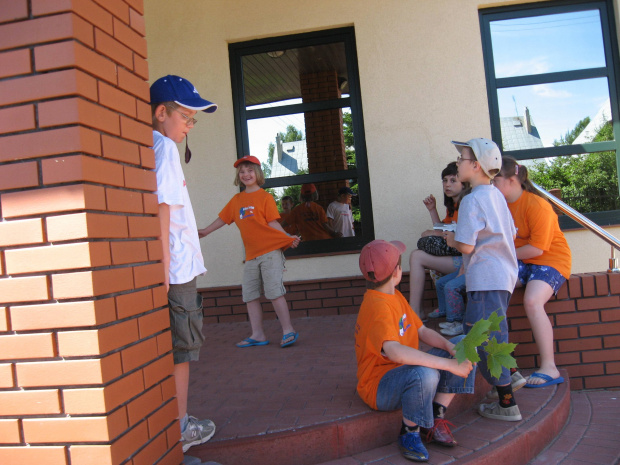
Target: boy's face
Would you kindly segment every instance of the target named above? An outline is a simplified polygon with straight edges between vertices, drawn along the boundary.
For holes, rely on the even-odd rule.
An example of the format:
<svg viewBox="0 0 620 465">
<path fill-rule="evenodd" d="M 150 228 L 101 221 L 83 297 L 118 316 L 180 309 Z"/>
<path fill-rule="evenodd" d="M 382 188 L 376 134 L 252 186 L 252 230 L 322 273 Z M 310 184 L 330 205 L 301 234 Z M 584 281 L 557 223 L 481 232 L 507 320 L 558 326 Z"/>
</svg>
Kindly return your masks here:
<svg viewBox="0 0 620 465">
<path fill-rule="evenodd" d="M 474 172 L 474 164 L 477 163 L 474 157 L 473 152 L 470 147 L 463 147 L 457 160 L 458 174 L 458 178 L 460 182 L 469 182 Z"/>
<path fill-rule="evenodd" d="M 343 193 L 345 194 L 340 194 L 338 197 L 338 201 L 341 203 L 346 204 L 350 204 L 351 202 L 352 196 L 351 194 Z"/>
<path fill-rule="evenodd" d="M 281 206 L 282 204 L 282 208 L 285 212 L 289 212 L 292 209 L 293 205 L 291 200 L 287 199 L 283 200 L 282 199 Z"/>
<path fill-rule="evenodd" d="M 194 126 L 194 117 L 198 111 L 188 109 L 183 107 L 172 108 L 162 104 L 157 108 L 155 113 L 159 126 L 158 128 L 162 134 L 171 139 L 176 143 L 180 143 Z"/>
</svg>

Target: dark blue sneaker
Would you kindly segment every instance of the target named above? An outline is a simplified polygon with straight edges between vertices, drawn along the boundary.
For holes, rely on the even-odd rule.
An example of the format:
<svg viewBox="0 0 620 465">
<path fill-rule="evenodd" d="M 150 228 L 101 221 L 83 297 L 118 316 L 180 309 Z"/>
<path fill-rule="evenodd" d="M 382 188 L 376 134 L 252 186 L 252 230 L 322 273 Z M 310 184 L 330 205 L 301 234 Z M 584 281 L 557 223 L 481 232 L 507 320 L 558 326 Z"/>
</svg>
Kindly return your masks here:
<svg viewBox="0 0 620 465">
<path fill-rule="evenodd" d="M 429 457 L 428 453 L 422 442 L 420 432 L 410 432 L 399 436 L 398 442 L 400 450 L 405 458 L 414 461 L 423 462 L 428 461 Z"/>
</svg>

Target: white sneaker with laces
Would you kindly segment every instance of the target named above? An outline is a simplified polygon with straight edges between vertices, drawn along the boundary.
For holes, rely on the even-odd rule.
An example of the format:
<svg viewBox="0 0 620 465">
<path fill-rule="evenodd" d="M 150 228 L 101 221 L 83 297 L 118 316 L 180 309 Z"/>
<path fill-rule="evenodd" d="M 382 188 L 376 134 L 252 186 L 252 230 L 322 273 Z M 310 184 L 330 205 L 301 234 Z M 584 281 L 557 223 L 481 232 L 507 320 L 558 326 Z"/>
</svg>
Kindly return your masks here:
<svg viewBox="0 0 620 465">
<path fill-rule="evenodd" d="M 205 443 L 214 435 L 216 427 L 213 421 L 207 419 L 205 420 L 199 420 L 193 416 L 189 416 L 188 423 L 186 429 L 182 432 L 181 437 L 183 452 L 185 453 L 190 447 Z"/>
<path fill-rule="evenodd" d="M 462 334 L 463 334 L 463 326 L 462 322 L 456 321 L 455 321 L 451 323 L 451 326 L 440 329 L 441 333 L 447 336 L 456 336 Z"/>
</svg>

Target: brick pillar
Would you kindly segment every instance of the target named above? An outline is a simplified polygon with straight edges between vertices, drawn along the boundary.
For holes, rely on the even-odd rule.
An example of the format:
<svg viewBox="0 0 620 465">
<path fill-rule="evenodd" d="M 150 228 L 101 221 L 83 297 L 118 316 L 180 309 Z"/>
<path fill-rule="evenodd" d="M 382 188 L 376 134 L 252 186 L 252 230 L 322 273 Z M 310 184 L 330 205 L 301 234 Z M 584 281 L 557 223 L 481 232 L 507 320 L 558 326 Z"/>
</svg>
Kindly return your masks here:
<svg viewBox="0 0 620 465">
<path fill-rule="evenodd" d="M 0 0 L 0 443 L 0 464 L 42 463 L 49 465 L 179 464 L 182 460 L 175 394 L 167 302 L 163 281 L 157 200 L 151 132 L 145 33 L 142 0 L 91 1 Z"/>
<path fill-rule="evenodd" d="M 308 156 L 308 169 L 310 174 L 320 172 L 347 170 L 346 154 L 343 131 L 342 109 L 331 109 L 304 113 L 305 119 L 306 140 Z M 336 70 L 300 75 L 302 101 L 306 103 L 336 99 L 340 99 L 340 92 Z M 326 183 L 322 183 L 319 187 L 320 198 L 318 202 L 325 208 L 335 199 L 339 188 L 345 185 L 344 180 Z"/>
</svg>

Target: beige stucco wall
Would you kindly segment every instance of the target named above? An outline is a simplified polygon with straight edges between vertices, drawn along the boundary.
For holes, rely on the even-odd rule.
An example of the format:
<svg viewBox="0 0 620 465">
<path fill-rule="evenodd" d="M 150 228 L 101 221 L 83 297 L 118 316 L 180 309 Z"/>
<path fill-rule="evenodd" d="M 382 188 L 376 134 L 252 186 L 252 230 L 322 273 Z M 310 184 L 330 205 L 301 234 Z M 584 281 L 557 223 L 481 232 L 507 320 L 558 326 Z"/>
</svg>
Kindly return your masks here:
<svg viewBox="0 0 620 465">
<path fill-rule="evenodd" d="M 440 170 L 457 155 L 450 141 L 490 135 L 490 129 L 478 13 L 480 7 L 514 2 L 484 2 L 468 0 L 353 0 L 300 2 L 287 0 L 188 0 L 180 3 L 167 0 L 149 0 L 144 2 L 151 81 L 165 74 L 179 74 L 191 80 L 203 96 L 218 103 L 217 113 L 199 115 L 200 122 L 191 134 L 190 143 L 194 156 L 185 171 L 199 227 L 209 224 L 237 190 L 232 184 L 236 152 L 228 53 L 228 43 L 345 26 L 355 26 L 376 238 L 403 240 L 412 251 L 420 233 L 430 225 L 429 215 L 421 200 L 430 193 L 441 199 Z M 239 284 L 242 271 L 242 246 L 238 231 L 234 225 L 225 227 L 201 242 L 209 274 L 198 282 L 200 287 Z M 288 260 L 286 281 L 358 275 L 357 254 Z M 580 232 L 567 234 L 574 254 L 574 272 L 593 271 L 606 269 L 609 247 L 595 245 Z"/>
</svg>

